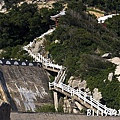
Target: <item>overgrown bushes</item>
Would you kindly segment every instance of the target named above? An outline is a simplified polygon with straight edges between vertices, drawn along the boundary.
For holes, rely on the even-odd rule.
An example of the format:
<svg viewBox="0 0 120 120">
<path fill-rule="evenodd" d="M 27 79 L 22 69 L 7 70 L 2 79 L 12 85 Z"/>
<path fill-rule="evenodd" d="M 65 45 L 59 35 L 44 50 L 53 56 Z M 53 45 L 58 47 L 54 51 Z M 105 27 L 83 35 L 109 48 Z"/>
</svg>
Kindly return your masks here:
<svg viewBox="0 0 120 120">
<path fill-rule="evenodd" d="M 120 51 L 120 40 L 119 35 L 116 35 L 116 31 L 114 29 L 110 29 L 110 25 L 111 23 L 116 24 L 111 21 L 109 21 L 109 27 L 105 27 L 101 24 L 98 24 L 94 17 L 90 16 L 89 15 L 85 13 L 85 9 L 78 9 L 80 10 L 74 8 L 74 3 L 72 7 L 71 8 L 71 4 L 70 4 L 67 11 L 65 16 L 62 16 L 59 20 L 59 24 L 55 31 L 54 31 L 52 35 L 47 37 L 48 42 L 46 44 L 46 48 L 50 53 L 55 61 L 55 62 L 63 65 L 67 67 L 67 80 L 68 80 L 70 76 L 76 76 L 86 80 L 88 86 L 91 90 L 91 92 L 94 88 L 98 88 L 101 91 L 103 95 L 103 99 L 101 101 L 102 103 L 108 105 L 106 106 L 118 109 L 120 105 L 119 97 L 120 99 L 120 84 L 118 80 L 114 78 L 112 82 L 108 82 L 108 76 L 110 72 L 114 72 L 115 70 L 115 65 L 107 61 L 101 57 L 101 55 L 107 52 L 111 52 L 112 53 L 112 57 L 116 56 L 120 56 L 119 55 L 118 51 Z M 60 41 L 56 44 L 55 42 L 56 40 Z M 114 97 L 109 96 L 113 94 Z M 115 88 L 114 90 L 110 88 Z M 75 1 L 76 5 L 77 1 Z M 111 84 L 115 82 L 115 84 Z M 108 96 L 106 95 L 109 94 Z"/>
</svg>

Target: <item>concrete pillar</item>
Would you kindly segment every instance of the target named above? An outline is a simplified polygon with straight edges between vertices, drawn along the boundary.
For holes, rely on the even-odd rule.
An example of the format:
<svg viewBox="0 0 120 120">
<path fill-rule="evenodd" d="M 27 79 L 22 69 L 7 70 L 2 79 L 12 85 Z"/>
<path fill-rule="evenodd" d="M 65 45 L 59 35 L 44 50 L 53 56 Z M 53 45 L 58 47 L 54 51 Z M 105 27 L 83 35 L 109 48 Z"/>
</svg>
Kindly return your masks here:
<svg viewBox="0 0 120 120">
<path fill-rule="evenodd" d="M 54 99 L 54 104 L 56 113 L 58 110 L 58 97 L 57 92 L 53 91 Z"/>
</svg>

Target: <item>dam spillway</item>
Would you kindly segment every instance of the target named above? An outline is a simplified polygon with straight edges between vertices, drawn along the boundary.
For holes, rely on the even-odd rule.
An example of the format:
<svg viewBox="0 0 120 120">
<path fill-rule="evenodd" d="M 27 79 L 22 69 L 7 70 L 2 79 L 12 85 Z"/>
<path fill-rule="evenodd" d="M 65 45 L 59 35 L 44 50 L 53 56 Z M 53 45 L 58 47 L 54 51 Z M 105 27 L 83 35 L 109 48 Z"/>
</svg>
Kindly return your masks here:
<svg viewBox="0 0 120 120">
<path fill-rule="evenodd" d="M 34 66 L 10 65 L 6 65 L 1 64 L 0 67 L 0 78 L 1 86 L 4 92 L 0 98 L 4 98 L 5 99 L 11 104 L 12 110 L 13 111 L 20 111 L 24 112 L 29 111 L 35 112 L 36 108 L 45 104 L 49 104 L 53 103 L 52 98 L 50 95 L 48 88 L 48 84 L 49 80 L 48 76 L 46 72 L 42 66 Z M 3 95 L 4 93 L 4 97 Z"/>
</svg>

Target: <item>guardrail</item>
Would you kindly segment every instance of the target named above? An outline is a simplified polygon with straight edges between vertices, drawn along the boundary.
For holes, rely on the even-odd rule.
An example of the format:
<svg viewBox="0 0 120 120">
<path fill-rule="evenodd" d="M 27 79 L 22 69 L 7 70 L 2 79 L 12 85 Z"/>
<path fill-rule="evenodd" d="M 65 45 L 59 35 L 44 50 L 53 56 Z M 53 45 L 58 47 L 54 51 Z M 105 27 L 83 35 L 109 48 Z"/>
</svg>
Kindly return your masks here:
<svg viewBox="0 0 120 120">
<path fill-rule="evenodd" d="M 94 99 L 93 100 L 92 96 L 88 95 L 84 92 L 79 89 L 77 89 L 77 90 L 73 88 L 68 85 L 61 83 L 63 82 L 58 83 L 54 82 L 50 83 L 49 81 L 49 87 L 52 88 L 52 86 L 55 90 L 55 86 L 56 87 L 62 90 L 63 94 L 64 92 L 64 91 L 68 93 L 72 96 L 76 95 L 76 96 L 84 101 L 84 103 L 89 103 L 87 104 L 91 105 L 91 109 L 94 107 L 95 108 L 103 114 L 104 114 L 107 115 L 105 114 L 112 115 L 113 113 L 113 111 L 116 111 L 110 108 L 107 108 L 106 105 L 104 105 L 100 103 Z"/>
<path fill-rule="evenodd" d="M 34 61 L 41 62 L 47 69 L 47 67 L 51 67 L 50 68 L 59 70 L 57 76 L 55 78 L 54 82 L 50 83 L 49 81 L 49 87 L 51 88 L 53 87 L 54 89 L 57 88 L 61 89 L 63 94 L 64 94 L 64 91 L 70 94 L 71 96 L 71 97 L 75 95 L 76 96 L 80 99 L 82 99 L 84 102 L 84 104 L 87 103 L 91 106 L 91 110 L 94 106 L 94 108 L 102 113 L 103 114 L 112 116 L 110 115 L 112 114 L 117 111 L 114 109 L 109 108 L 95 100 L 94 98 L 93 100 L 93 97 L 84 92 L 79 89 L 77 89 L 77 90 L 69 86 L 70 85 L 63 84 L 64 79 L 65 81 L 66 73 L 66 69 L 68 69 L 64 67 L 57 64 L 52 63 L 50 60 L 45 58 L 39 53 L 34 54 L 30 49 L 29 51 L 29 47 L 32 46 L 33 42 L 31 42 L 31 43 L 24 47 L 24 50 L 28 51 L 29 55 L 33 57 L 36 60 Z"/>
</svg>

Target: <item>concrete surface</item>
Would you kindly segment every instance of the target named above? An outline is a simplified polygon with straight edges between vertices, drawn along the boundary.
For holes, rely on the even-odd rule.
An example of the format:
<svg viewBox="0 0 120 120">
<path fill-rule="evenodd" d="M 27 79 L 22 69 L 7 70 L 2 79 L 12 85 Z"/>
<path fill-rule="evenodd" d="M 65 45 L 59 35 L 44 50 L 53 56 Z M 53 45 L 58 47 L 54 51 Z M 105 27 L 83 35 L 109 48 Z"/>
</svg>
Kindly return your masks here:
<svg viewBox="0 0 120 120">
<path fill-rule="evenodd" d="M 43 113 L 11 113 L 11 120 L 120 120 L 120 117 L 105 117 L 97 116 L 99 117 L 95 116 L 90 116 L 82 115 L 68 114 L 57 114 Z"/>
</svg>

